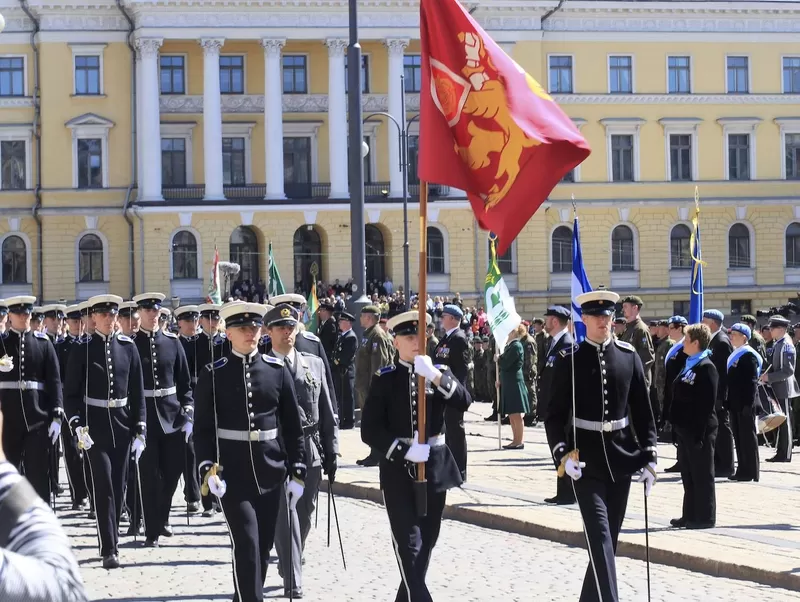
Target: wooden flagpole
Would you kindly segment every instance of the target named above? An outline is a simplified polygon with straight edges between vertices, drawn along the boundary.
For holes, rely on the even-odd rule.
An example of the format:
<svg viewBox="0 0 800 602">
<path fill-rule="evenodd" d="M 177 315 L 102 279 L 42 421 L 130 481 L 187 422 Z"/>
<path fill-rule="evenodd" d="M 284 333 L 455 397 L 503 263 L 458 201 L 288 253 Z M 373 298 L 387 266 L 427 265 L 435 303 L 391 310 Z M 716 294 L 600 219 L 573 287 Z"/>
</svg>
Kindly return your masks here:
<svg viewBox="0 0 800 602">
<path fill-rule="evenodd" d="M 426 304 L 427 292 L 427 219 L 428 183 L 420 180 L 419 203 L 419 224 L 420 228 L 419 247 L 419 279 L 418 302 L 418 331 L 419 353 L 424 354 L 427 347 L 427 309 Z M 420 443 L 427 443 L 427 411 L 425 378 L 420 376 L 418 381 L 417 422 Z M 417 478 L 415 484 L 415 499 L 418 516 L 427 516 L 427 494 L 426 465 L 423 461 L 417 464 Z M 410 290 L 405 292 L 410 296 Z"/>
</svg>

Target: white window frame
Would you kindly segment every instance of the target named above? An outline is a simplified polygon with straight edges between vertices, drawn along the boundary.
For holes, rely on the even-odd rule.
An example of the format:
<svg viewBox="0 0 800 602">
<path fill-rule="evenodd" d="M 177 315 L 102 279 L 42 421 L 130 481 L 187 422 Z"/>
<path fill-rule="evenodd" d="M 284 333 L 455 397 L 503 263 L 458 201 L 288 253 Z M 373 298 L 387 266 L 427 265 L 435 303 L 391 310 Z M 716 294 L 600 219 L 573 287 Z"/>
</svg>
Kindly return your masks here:
<svg viewBox="0 0 800 602">
<path fill-rule="evenodd" d="M 197 122 L 162 122 L 160 125 L 160 138 L 182 138 L 185 142 L 186 180 L 187 186 L 194 184 L 193 177 L 193 130 Z M 247 141 L 246 143 L 246 156 L 247 154 Z M 159 149 L 162 153 L 161 148 L 159 143 Z"/>
<path fill-rule="evenodd" d="M 613 177 L 612 150 L 611 140 L 614 135 L 633 135 L 633 181 L 636 182 L 640 181 L 640 131 L 641 127 L 646 121 L 640 118 L 608 118 L 599 120 L 605 129 L 606 137 L 607 165 L 607 179 L 608 183 L 625 184 L 628 182 L 614 182 Z"/>
<path fill-rule="evenodd" d="M 694 93 L 694 66 L 693 55 L 689 54 L 668 54 L 665 60 L 666 76 L 665 89 L 667 95 L 689 95 Z M 688 56 L 689 60 L 689 92 L 670 92 L 670 69 L 669 62 L 671 58 L 683 58 Z"/>
<path fill-rule="evenodd" d="M 568 184 L 577 183 L 581 181 L 581 163 L 574 168 L 573 169 L 574 181 L 563 183 Z M 580 118 L 572 117 L 571 119 L 579 131 L 582 131 L 582 128 L 587 124 L 587 120 Z"/>
<path fill-rule="evenodd" d="M 377 171 L 377 162 L 376 155 L 378 136 L 378 130 L 382 122 L 376 120 L 363 123 L 363 136 L 368 139 L 369 152 L 368 157 L 372 176 L 374 181 L 380 181 Z"/>
<path fill-rule="evenodd" d="M 198 276 L 197 280 L 203 280 L 203 272 L 201 235 L 196 228 L 189 226 L 180 226 L 171 233 L 169 240 L 169 277 L 171 281 L 177 280 L 181 281 L 185 281 L 188 279 L 177 279 L 174 277 L 173 254 L 173 242 L 176 235 L 184 231 L 191 233 L 195 238 L 197 245 L 197 256 Z"/>
<path fill-rule="evenodd" d="M 0 141 L 25 141 L 25 190 L 32 190 L 32 155 L 33 133 L 33 126 L 21 126 L 9 124 L 7 125 L 0 125 Z M 2 190 L 2 171 L 0 168 L 0 191 L 9 193 L 22 191 L 16 190 Z"/>
<path fill-rule="evenodd" d="M 632 223 L 628 221 L 622 221 L 615 224 L 609 231 L 609 272 L 625 273 L 632 270 L 613 270 L 613 252 L 612 248 L 613 240 L 613 232 L 620 226 L 624 226 L 630 229 L 632 233 L 634 246 L 634 263 L 633 272 L 639 272 L 640 258 L 639 235 L 637 227 Z"/>
<path fill-rule="evenodd" d="M 220 53 L 220 58 L 225 57 L 242 57 L 243 61 L 242 65 L 243 71 L 243 92 L 241 93 L 220 92 L 221 96 L 243 96 L 248 94 L 247 76 L 248 74 L 248 58 L 246 52 L 230 52 L 226 53 Z M 188 84 L 186 88 L 188 92 Z"/>
<path fill-rule="evenodd" d="M 753 68 L 752 58 L 749 53 L 725 53 L 724 64 L 725 90 L 725 94 L 753 94 L 752 79 L 752 74 Z M 728 80 L 727 76 L 728 68 L 728 58 L 747 58 L 747 85 L 748 89 L 746 93 L 736 92 L 730 92 L 728 85 Z M 781 71 L 781 80 L 782 78 L 782 69 Z"/>
<path fill-rule="evenodd" d="M 575 55 L 567 53 L 551 53 L 547 55 L 547 81 L 548 85 L 547 88 L 549 94 L 568 94 L 570 93 L 552 92 L 552 84 L 550 76 L 550 60 L 552 56 L 557 58 L 564 57 L 570 57 L 572 62 L 571 73 L 571 84 L 572 90 L 571 94 L 577 94 L 576 86 L 577 80 L 575 73 L 576 64 Z"/>
<path fill-rule="evenodd" d="M 281 93 L 296 96 L 305 94 L 307 95 L 312 94 L 311 77 L 311 59 L 309 53 L 301 52 L 282 52 L 280 65 L 281 67 Z M 295 92 L 283 92 L 283 58 L 290 56 L 301 56 L 305 57 L 306 75 L 306 79 L 307 89 L 305 93 Z"/>
<path fill-rule="evenodd" d="M 159 79 L 159 95 L 162 95 L 160 86 L 161 82 L 160 73 L 161 69 L 160 60 L 161 57 L 182 57 L 184 60 L 184 94 L 168 93 L 164 95 L 169 96 L 182 96 L 189 95 L 189 68 L 188 70 L 189 57 L 188 53 L 172 52 L 167 53 L 159 53 L 158 71 Z"/>
<path fill-rule="evenodd" d="M 756 129 L 763 119 L 756 117 L 727 117 L 717 119 L 717 123 L 723 127 L 723 180 L 729 181 L 729 146 L 728 139 L 731 134 L 749 134 L 750 181 L 757 180 L 756 149 Z"/>
<path fill-rule="evenodd" d="M 245 178 L 248 185 L 252 183 L 252 151 L 251 144 L 253 127 L 257 126 L 255 122 L 222 122 L 222 134 L 221 139 L 228 138 L 244 138 L 245 144 Z M 188 182 L 188 172 L 187 174 L 187 184 Z"/>
<path fill-rule="evenodd" d="M 431 221 L 426 225 L 437 229 L 441 233 L 444 247 L 444 274 L 434 274 L 428 273 L 429 292 L 437 293 L 445 293 L 450 291 L 450 279 L 451 275 L 450 256 L 450 248 L 449 233 L 445 225 L 441 222 L 435 222 Z M 425 268 L 427 272 L 427 264 Z"/>
<path fill-rule="evenodd" d="M 689 135 L 691 138 L 691 162 L 692 174 L 691 182 L 700 180 L 699 173 L 699 159 L 698 146 L 699 142 L 698 129 L 699 124 L 704 121 L 699 118 L 663 118 L 658 121 L 662 126 L 664 130 L 665 146 L 665 181 L 671 182 L 671 149 L 670 140 L 672 135 Z M 684 180 L 676 180 L 680 183 Z"/>
<path fill-rule="evenodd" d="M 780 161 L 781 171 L 781 180 L 787 180 L 787 175 L 785 157 L 786 135 L 789 134 L 800 134 L 800 117 L 779 117 L 774 119 L 774 122 L 779 126 L 780 134 L 780 157 L 783 159 Z"/>
<path fill-rule="evenodd" d="M 77 144 L 79 139 L 101 139 L 102 177 L 102 188 L 109 188 L 109 129 L 114 126 L 113 122 L 93 113 L 88 113 L 66 122 L 66 126 L 72 131 L 72 150 L 73 174 L 72 188 L 78 189 L 78 153 Z"/>
<path fill-rule="evenodd" d="M 753 270 L 756 265 L 756 250 L 755 231 L 752 224 L 744 220 L 735 220 L 727 227 L 725 235 L 726 261 L 725 265 L 727 270 L 731 271 L 748 270 Z M 748 229 L 750 240 L 750 263 L 749 267 L 741 268 L 730 268 L 730 246 L 729 242 L 730 230 L 737 224 L 743 225 Z M 784 257 L 783 262 L 785 266 L 785 230 L 784 233 Z"/>
<path fill-rule="evenodd" d="M 24 232 L 17 230 L 13 230 L 5 233 L 0 237 L 0 253 L 2 252 L 2 248 L 6 239 L 12 236 L 17 236 L 22 240 L 26 248 L 26 283 L 22 284 L 15 283 L 6 285 L 1 278 L 3 278 L 2 269 L 0 269 L 0 285 L 20 287 L 26 286 L 31 287 L 33 282 L 32 255 L 31 257 L 32 247 L 30 239 Z"/>
<path fill-rule="evenodd" d="M 77 285 L 84 284 L 100 284 L 96 282 L 81 283 L 79 279 L 80 277 L 80 267 L 79 263 L 80 255 L 80 242 L 85 235 L 95 235 L 100 239 L 102 244 L 103 275 L 103 283 L 110 283 L 109 258 L 109 242 L 106 236 L 100 230 L 94 229 L 89 229 L 83 231 L 76 236 L 74 249 L 75 259 L 75 282 Z"/>
<path fill-rule="evenodd" d="M 23 58 L 23 94 L 22 98 L 26 98 L 29 97 L 28 70 L 28 58 L 26 54 L 12 53 L 4 53 L 0 54 L 0 58 Z M 21 98 L 15 96 L 0 96 L 0 102 L 8 99 Z"/>
<path fill-rule="evenodd" d="M 617 95 L 636 94 L 636 79 L 635 75 L 636 69 L 635 55 L 628 53 L 607 53 L 607 90 L 609 95 Z M 610 59 L 613 57 L 627 57 L 631 59 L 631 92 L 612 92 L 611 87 L 611 72 Z"/>
<path fill-rule="evenodd" d="M 107 44 L 96 44 L 70 43 L 69 45 L 72 51 L 72 62 L 73 96 L 88 97 L 105 95 L 104 80 L 104 54 Z M 80 56 L 99 56 L 99 95 L 89 94 L 79 94 L 77 90 L 77 83 L 75 77 L 76 68 L 75 59 Z"/>
<path fill-rule="evenodd" d="M 681 220 L 672 224 L 669 229 L 667 240 L 667 268 L 669 275 L 670 283 L 670 287 L 681 287 L 690 285 L 692 271 L 691 266 L 688 268 L 674 268 L 672 265 L 672 251 L 671 247 L 672 233 L 677 226 L 683 225 L 689 228 L 690 234 L 690 241 L 693 226 L 690 222 Z"/>
<path fill-rule="evenodd" d="M 800 59 L 800 54 L 786 54 L 781 56 L 780 68 L 781 88 L 781 93 L 786 94 L 787 92 L 785 88 L 783 75 L 784 65 L 784 59 Z M 796 94 L 800 92 L 793 92 Z"/>
<path fill-rule="evenodd" d="M 362 57 L 367 57 L 367 76 L 369 85 L 368 87 L 368 91 L 362 94 L 366 95 L 374 94 L 373 89 L 372 66 L 373 68 L 372 59 L 372 52 L 362 52 Z M 346 65 L 345 72 L 346 76 L 345 77 L 346 82 L 345 85 L 345 90 L 347 90 L 347 77 L 348 70 Z M 347 63 L 347 53 L 345 50 L 345 66 Z M 307 60 L 307 78 L 308 76 L 308 58 Z M 309 95 L 310 93 L 310 84 L 309 86 Z"/>
<path fill-rule="evenodd" d="M 548 236 L 548 251 L 549 255 L 548 259 L 549 283 L 549 290 L 562 290 L 569 289 L 571 285 L 572 271 L 562 272 L 554 272 L 553 255 L 553 235 L 556 229 L 563 226 L 569 229 L 572 234 L 573 230 L 573 223 L 559 222 L 550 228 Z"/>
<path fill-rule="evenodd" d="M 323 122 L 293 121 L 283 121 L 283 138 L 294 137 L 307 137 L 311 139 L 311 182 L 318 182 L 318 146 L 319 130 Z"/>
<path fill-rule="evenodd" d="M 786 258 L 787 246 L 787 235 L 788 229 L 792 224 L 796 223 L 800 223 L 800 219 L 791 219 L 786 225 L 784 229 L 783 238 L 784 245 L 783 254 L 783 266 L 785 270 L 792 271 L 800 272 L 800 268 L 795 267 L 791 268 L 787 266 Z"/>
</svg>

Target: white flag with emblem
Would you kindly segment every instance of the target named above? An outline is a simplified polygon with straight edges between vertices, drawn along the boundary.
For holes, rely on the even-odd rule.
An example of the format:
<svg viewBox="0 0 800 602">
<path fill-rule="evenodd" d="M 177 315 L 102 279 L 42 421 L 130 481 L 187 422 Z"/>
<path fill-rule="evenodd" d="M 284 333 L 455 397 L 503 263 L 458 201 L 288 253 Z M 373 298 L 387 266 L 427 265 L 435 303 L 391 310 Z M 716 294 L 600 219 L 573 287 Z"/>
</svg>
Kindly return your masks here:
<svg viewBox="0 0 800 602">
<path fill-rule="evenodd" d="M 497 238 L 490 234 L 490 262 L 485 283 L 485 297 L 486 311 L 490 328 L 495 340 L 496 354 L 502 354 L 506 345 L 509 334 L 521 324 L 521 318 L 516 311 L 514 300 L 511 296 L 497 264 L 496 249 L 495 242 Z"/>
</svg>

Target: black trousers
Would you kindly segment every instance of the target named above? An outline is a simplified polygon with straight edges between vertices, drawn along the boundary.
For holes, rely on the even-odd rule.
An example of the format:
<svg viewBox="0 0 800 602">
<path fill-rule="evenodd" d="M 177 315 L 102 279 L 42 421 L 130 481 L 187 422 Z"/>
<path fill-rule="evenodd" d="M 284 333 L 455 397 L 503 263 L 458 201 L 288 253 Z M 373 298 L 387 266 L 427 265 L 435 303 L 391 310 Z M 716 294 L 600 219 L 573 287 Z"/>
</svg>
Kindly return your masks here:
<svg viewBox="0 0 800 602">
<path fill-rule="evenodd" d="M 572 485 L 572 479 L 566 475 L 562 477 L 557 477 L 557 483 L 556 496 L 559 500 L 575 502 L 575 494 Z"/>
<path fill-rule="evenodd" d="M 353 427 L 355 420 L 355 402 L 354 379 L 348 372 L 336 371 L 333 375 L 334 388 L 336 397 L 338 403 L 340 426 L 347 427 Z"/>
<path fill-rule="evenodd" d="M 760 474 L 757 434 L 753 409 L 748 408 L 731 412 L 732 425 L 736 447 L 738 464 L 736 474 L 739 478 L 758 481 Z"/>
<path fill-rule="evenodd" d="M 586 535 L 589 544 L 590 560 L 584 579 L 580 598 L 580 602 L 618 602 L 618 592 L 615 557 L 619 533 L 624 519 L 631 483 L 630 477 L 621 478 L 614 482 L 585 476 L 572 483 L 586 529 Z"/>
<path fill-rule="evenodd" d="M 656 425 L 660 424 L 662 412 L 661 405 L 659 401 L 658 391 L 656 386 L 652 385 L 649 392 L 650 402 Z"/>
<path fill-rule="evenodd" d="M 172 498 L 185 465 L 185 435 L 180 431 L 169 434 L 155 431 L 157 427 L 148 432 L 146 447 L 140 459 L 140 470 L 144 516 L 145 536 L 150 539 L 157 539 L 163 527 L 168 521 Z"/>
<path fill-rule="evenodd" d="M 384 504 L 388 513 L 392 537 L 392 542 L 401 575 L 401 582 L 394 602 L 433 602 L 425 581 L 431 554 L 438 539 L 446 497 L 446 492 L 438 493 L 428 490 L 427 514 L 424 518 L 417 515 L 412 481 L 408 480 L 385 482 L 383 489 Z"/>
<path fill-rule="evenodd" d="M 702 442 L 697 442 L 694 435 L 682 431 L 678 432 L 679 441 L 678 450 L 684 494 L 682 518 L 690 522 L 706 522 L 715 523 L 716 515 L 714 457 L 715 457 L 715 443 L 717 439 L 717 427 L 708 428 Z"/>
<path fill-rule="evenodd" d="M 186 444 L 185 463 L 183 475 L 184 477 L 184 498 L 187 503 L 197 502 L 201 501 L 201 492 L 200 488 L 198 467 L 196 457 L 193 434 Z M 211 495 L 202 497 L 202 505 L 205 510 L 210 509 L 212 504 Z"/>
<path fill-rule="evenodd" d="M 125 444 L 114 447 L 101 447 L 96 444 L 88 450 L 87 455 L 92 487 L 92 493 L 100 545 L 100 552 L 103 557 L 118 553 L 118 517 L 121 511 L 129 445 Z"/>
<path fill-rule="evenodd" d="M 24 465 L 22 472 L 42 499 L 50 506 L 50 457 L 52 446 L 47 433 L 47 426 L 41 426 L 28 432 L 23 422 L 19 425 L 9 421 L 4 423 L 2 435 L 3 450 L 9 462 L 19 470 Z"/>
<path fill-rule="evenodd" d="M 723 476 L 733 474 L 735 468 L 734 461 L 734 440 L 729 411 L 722 407 L 722 401 L 717 400 L 715 410 L 719 425 L 714 458 L 715 474 Z"/>
<path fill-rule="evenodd" d="M 776 457 L 789 461 L 791 461 L 793 444 L 792 437 L 792 413 L 791 400 L 787 399 L 779 399 L 778 402 L 781 408 L 786 415 L 786 420 L 777 430 L 776 453 Z"/>
<path fill-rule="evenodd" d="M 220 501 L 231 539 L 233 551 L 234 602 L 262 602 L 264 589 L 270 552 L 273 546 L 280 499 L 284 490 L 281 485 L 263 494 L 247 499 L 235 499 L 225 496 Z"/>
<path fill-rule="evenodd" d="M 461 473 L 462 479 L 466 483 L 467 477 L 467 446 L 465 429 L 464 424 L 464 412 L 448 406 L 445 409 L 445 418 L 446 436 L 447 444 L 450 449 L 452 454 Z"/>
<path fill-rule="evenodd" d="M 67 429 L 62 435 L 65 465 L 70 489 L 71 499 L 73 503 L 78 503 L 86 499 L 88 495 L 86 483 L 84 476 L 83 457 L 83 453 L 77 449 L 77 441 Z M 64 423 L 61 428 L 67 428 Z"/>
</svg>

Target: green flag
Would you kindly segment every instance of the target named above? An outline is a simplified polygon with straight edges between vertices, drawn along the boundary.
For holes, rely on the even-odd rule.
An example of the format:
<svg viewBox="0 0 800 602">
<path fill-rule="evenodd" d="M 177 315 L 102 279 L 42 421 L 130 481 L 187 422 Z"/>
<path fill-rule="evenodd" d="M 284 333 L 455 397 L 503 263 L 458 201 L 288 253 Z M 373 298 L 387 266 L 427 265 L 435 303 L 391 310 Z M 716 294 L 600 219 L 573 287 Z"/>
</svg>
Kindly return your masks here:
<svg viewBox="0 0 800 602">
<path fill-rule="evenodd" d="M 272 242 L 269 242 L 268 263 L 268 294 L 269 298 L 279 295 L 285 294 L 285 289 L 283 285 L 273 253 Z"/>
<path fill-rule="evenodd" d="M 311 290 L 307 298 L 307 306 L 303 318 L 303 320 L 306 326 L 306 330 L 315 334 L 316 334 L 318 325 L 317 312 L 319 304 L 316 292 L 316 285 L 312 285 Z"/>
<path fill-rule="evenodd" d="M 497 264 L 496 247 L 496 236 L 490 233 L 490 262 L 485 282 L 485 302 L 489 325 L 495 340 L 497 353 L 502 354 L 510 333 L 518 327 L 521 322 L 521 318 L 516 311 L 514 300 L 511 296 Z"/>
</svg>

